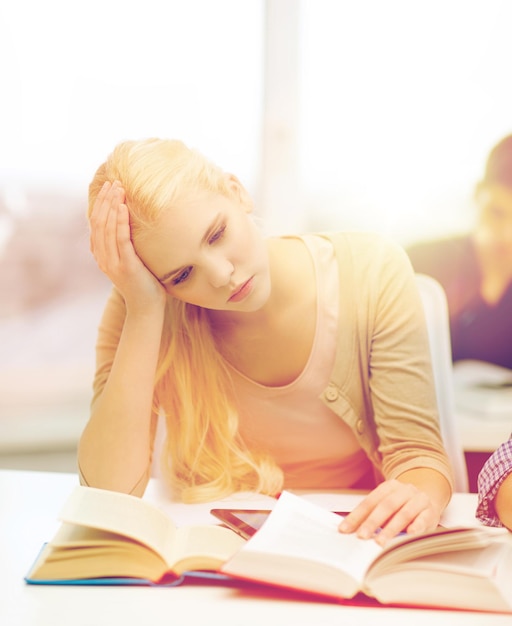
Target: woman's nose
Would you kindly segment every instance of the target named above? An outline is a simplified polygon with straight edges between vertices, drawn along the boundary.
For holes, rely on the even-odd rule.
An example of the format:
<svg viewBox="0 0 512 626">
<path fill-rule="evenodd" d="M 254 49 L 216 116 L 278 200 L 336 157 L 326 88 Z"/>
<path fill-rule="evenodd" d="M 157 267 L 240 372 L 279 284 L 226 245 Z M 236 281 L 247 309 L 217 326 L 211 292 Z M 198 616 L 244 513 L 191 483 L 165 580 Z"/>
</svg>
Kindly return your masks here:
<svg viewBox="0 0 512 626">
<path fill-rule="evenodd" d="M 210 260 L 209 271 L 208 270 L 209 281 L 212 286 L 216 288 L 222 287 L 228 284 L 234 271 L 234 266 L 227 258 L 216 258 Z"/>
</svg>

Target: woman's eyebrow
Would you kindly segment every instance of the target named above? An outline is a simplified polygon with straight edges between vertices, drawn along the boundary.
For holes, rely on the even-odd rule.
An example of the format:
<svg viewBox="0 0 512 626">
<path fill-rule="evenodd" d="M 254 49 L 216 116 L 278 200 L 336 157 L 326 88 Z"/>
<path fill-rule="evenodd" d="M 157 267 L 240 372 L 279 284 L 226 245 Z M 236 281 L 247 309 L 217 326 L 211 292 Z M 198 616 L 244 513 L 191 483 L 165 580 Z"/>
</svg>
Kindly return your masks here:
<svg viewBox="0 0 512 626">
<path fill-rule="evenodd" d="M 219 215 L 216 215 L 205 232 L 201 240 L 201 246 L 205 245 L 208 241 L 212 232 L 216 225 L 219 220 Z M 187 266 L 182 266 L 178 268 L 165 273 L 165 274 L 157 279 L 162 283 L 164 283 L 172 277 L 182 272 Z"/>
</svg>

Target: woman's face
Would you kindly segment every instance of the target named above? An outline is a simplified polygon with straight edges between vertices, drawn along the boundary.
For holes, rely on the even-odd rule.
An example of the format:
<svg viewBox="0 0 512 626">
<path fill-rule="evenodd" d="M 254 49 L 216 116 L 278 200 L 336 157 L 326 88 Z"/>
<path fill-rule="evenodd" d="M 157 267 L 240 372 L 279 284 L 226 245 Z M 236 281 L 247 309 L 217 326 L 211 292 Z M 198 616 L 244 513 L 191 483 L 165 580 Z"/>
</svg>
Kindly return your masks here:
<svg viewBox="0 0 512 626">
<path fill-rule="evenodd" d="M 266 302 L 270 293 L 270 278 L 266 243 L 250 216 L 252 208 L 238 199 L 238 194 L 229 197 L 209 192 L 201 192 L 167 211 L 159 221 L 154 231 L 134 243 L 137 252 L 146 265 L 165 287 L 169 294 L 188 303 L 215 310 L 238 311 L 249 312 L 259 310 Z"/>
<path fill-rule="evenodd" d="M 492 255 L 497 261 L 512 263 L 512 189 L 498 184 L 488 184 L 481 186 L 477 194 L 477 199 L 479 212 L 476 231 L 476 240 L 478 244 L 488 255 Z"/>
</svg>

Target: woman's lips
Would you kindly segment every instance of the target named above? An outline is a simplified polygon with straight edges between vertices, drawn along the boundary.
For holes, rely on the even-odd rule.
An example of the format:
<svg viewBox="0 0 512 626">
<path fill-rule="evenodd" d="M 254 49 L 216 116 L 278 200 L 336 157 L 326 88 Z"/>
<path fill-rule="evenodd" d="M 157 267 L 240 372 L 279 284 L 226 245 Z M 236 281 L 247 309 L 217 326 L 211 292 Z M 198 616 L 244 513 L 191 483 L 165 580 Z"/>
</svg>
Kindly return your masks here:
<svg viewBox="0 0 512 626">
<path fill-rule="evenodd" d="M 242 300 L 249 295 L 252 290 L 253 284 L 253 276 L 244 283 L 233 292 L 228 301 L 231 302 L 238 302 Z"/>
</svg>

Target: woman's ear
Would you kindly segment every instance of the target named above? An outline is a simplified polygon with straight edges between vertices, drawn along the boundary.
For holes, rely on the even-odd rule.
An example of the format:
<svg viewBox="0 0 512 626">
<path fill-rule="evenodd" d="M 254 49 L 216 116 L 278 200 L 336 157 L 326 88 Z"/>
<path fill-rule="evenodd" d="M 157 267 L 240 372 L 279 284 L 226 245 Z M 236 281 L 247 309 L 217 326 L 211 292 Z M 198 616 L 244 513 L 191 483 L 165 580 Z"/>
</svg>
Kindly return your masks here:
<svg viewBox="0 0 512 626">
<path fill-rule="evenodd" d="M 236 176 L 232 174 L 227 174 L 227 183 L 229 191 L 232 196 L 238 200 L 247 213 L 251 213 L 254 209 L 254 203 L 252 198 L 245 188 Z"/>
</svg>

